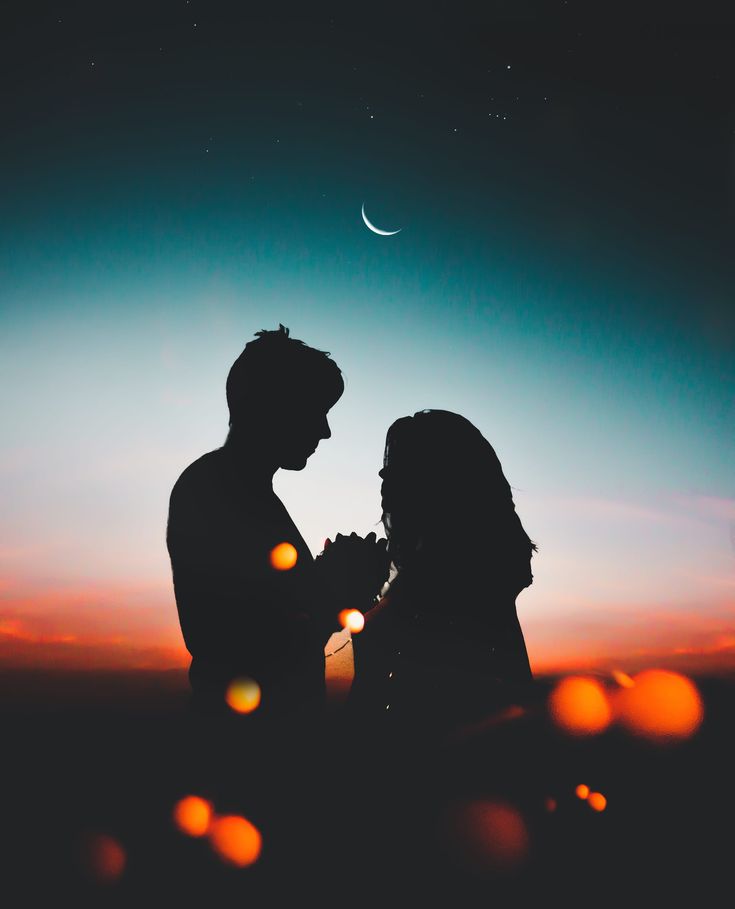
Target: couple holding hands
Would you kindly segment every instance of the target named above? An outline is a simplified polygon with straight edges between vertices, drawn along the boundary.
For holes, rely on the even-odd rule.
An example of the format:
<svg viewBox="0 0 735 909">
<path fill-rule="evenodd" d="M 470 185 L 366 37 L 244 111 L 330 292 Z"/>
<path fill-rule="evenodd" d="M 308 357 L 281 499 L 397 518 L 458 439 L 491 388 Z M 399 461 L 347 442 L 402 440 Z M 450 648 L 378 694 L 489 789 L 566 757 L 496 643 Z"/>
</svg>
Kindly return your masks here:
<svg viewBox="0 0 735 909">
<path fill-rule="evenodd" d="M 360 721 L 409 728 L 430 724 L 450 728 L 479 720 L 522 695 L 533 678 L 516 609 L 516 596 L 533 581 L 529 562 L 535 549 L 515 511 L 511 490 L 492 446 L 467 419 L 444 410 L 426 410 L 396 420 L 388 430 L 382 471 L 382 520 L 387 539 L 337 535 L 315 560 L 271 483 L 277 469 L 302 470 L 321 440 L 331 437 L 327 414 L 345 390 L 341 372 L 328 353 L 306 346 L 281 325 L 278 330 L 258 332 L 232 366 L 225 385 L 231 425 L 224 445 L 193 462 L 180 476 L 171 493 L 167 534 L 178 614 L 191 661 L 192 709 L 203 714 L 228 712 L 224 697 L 232 680 L 246 676 L 258 682 L 262 697 L 257 713 L 273 718 L 318 713 L 325 704 L 325 646 L 331 634 L 342 629 L 337 616 L 345 609 L 357 609 L 366 616 L 363 632 L 353 635 L 355 676 L 345 710 Z M 274 563 L 273 552 L 285 542 L 289 568 Z"/>
</svg>

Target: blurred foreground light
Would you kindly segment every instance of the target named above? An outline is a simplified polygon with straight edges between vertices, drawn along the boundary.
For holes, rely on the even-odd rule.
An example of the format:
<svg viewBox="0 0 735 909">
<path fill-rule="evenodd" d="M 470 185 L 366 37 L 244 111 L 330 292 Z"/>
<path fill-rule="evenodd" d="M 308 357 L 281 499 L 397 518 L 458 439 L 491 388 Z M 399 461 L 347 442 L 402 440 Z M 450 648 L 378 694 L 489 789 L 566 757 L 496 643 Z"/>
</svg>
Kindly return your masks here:
<svg viewBox="0 0 735 909">
<path fill-rule="evenodd" d="M 549 698 L 549 710 L 553 720 L 563 730 L 573 735 L 587 735 L 600 733 L 608 727 L 612 718 L 612 712 L 604 687 L 595 679 L 582 676 L 569 676 L 557 683 Z"/>
<path fill-rule="evenodd" d="M 126 863 L 126 854 L 120 843 L 114 838 L 105 834 L 94 834 L 87 837 L 83 846 L 83 862 L 86 870 L 94 879 L 101 883 L 111 883 L 119 879 L 123 873 Z"/>
<path fill-rule="evenodd" d="M 627 688 L 633 687 L 634 682 L 630 675 L 620 670 L 613 670 L 612 673 L 613 678 L 620 687 Z"/>
<path fill-rule="evenodd" d="M 518 810 L 510 804 L 499 801 L 480 800 L 463 803 L 455 807 L 450 818 L 450 828 L 451 848 L 459 862 L 475 870 L 502 873 L 513 871 L 523 862 L 529 850 L 529 835 L 524 819 Z"/>
<path fill-rule="evenodd" d="M 364 616 L 359 610 L 353 609 L 344 609 L 339 613 L 338 618 L 342 627 L 348 630 L 353 634 L 359 633 L 363 630 L 365 622 Z"/>
<path fill-rule="evenodd" d="M 579 784 L 575 789 L 575 793 L 577 797 L 583 800 L 586 800 L 590 794 L 590 788 L 585 784 Z"/>
<path fill-rule="evenodd" d="M 224 861 L 239 867 L 246 867 L 258 860 L 262 846 L 262 837 L 257 828 L 249 821 L 243 817 L 235 815 L 230 815 L 215 818 L 209 828 L 209 841 L 216 854 Z"/>
<path fill-rule="evenodd" d="M 270 562 L 273 568 L 282 571 L 293 569 L 297 561 L 298 555 L 296 548 L 289 542 L 282 542 L 273 548 L 270 553 Z"/>
<path fill-rule="evenodd" d="M 557 810 L 557 800 L 551 796 L 545 797 L 544 805 L 547 812 L 552 813 Z"/>
<path fill-rule="evenodd" d="M 208 831 L 212 820 L 213 812 L 212 805 L 204 799 L 197 796 L 187 796 L 175 803 L 173 815 L 174 821 L 179 830 L 185 834 L 194 837 L 203 837 Z"/>
<path fill-rule="evenodd" d="M 261 699 L 261 689 L 257 682 L 250 678 L 246 677 L 241 677 L 232 681 L 226 690 L 225 699 L 229 707 L 234 711 L 241 714 L 247 714 L 256 710 L 260 703 Z"/>
<path fill-rule="evenodd" d="M 604 811 L 607 805 L 607 800 L 605 796 L 598 792 L 590 792 L 587 798 L 587 801 L 591 808 L 597 812 L 601 812 Z"/>
<path fill-rule="evenodd" d="M 616 700 L 617 716 L 621 724 L 634 734 L 661 743 L 688 738 L 697 730 L 702 721 L 704 713 L 703 703 L 697 688 L 692 681 L 680 674 L 665 670 L 652 669 L 642 671 L 633 677 L 633 686 L 618 693 Z"/>
</svg>

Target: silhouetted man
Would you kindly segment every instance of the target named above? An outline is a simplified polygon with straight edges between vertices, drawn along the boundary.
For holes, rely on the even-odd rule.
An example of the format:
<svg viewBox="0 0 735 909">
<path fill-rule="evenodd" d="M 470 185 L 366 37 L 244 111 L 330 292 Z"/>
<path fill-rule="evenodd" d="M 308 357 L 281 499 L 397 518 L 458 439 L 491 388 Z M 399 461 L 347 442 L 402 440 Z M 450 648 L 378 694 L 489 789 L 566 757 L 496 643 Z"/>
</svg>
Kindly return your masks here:
<svg viewBox="0 0 735 909">
<path fill-rule="evenodd" d="M 225 384 L 231 427 L 224 446 L 201 457 L 182 473 L 171 494 L 167 538 L 181 628 L 192 659 L 190 671 L 194 708 L 209 712 L 226 711 L 225 694 L 230 681 L 243 676 L 254 679 L 263 691 L 259 714 L 283 714 L 319 706 L 325 695 L 324 647 L 331 634 L 338 629 L 337 614 L 344 604 L 316 566 L 302 537 L 271 485 L 276 469 L 302 470 L 322 439 L 331 437 L 326 414 L 344 392 L 343 375 L 328 353 L 308 347 L 281 325 L 277 331 L 259 331 L 233 364 Z M 359 539 L 363 554 L 387 576 L 385 547 Z M 376 582 L 374 569 L 369 599 L 377 593 L 385 576 Z"/>
</svg>

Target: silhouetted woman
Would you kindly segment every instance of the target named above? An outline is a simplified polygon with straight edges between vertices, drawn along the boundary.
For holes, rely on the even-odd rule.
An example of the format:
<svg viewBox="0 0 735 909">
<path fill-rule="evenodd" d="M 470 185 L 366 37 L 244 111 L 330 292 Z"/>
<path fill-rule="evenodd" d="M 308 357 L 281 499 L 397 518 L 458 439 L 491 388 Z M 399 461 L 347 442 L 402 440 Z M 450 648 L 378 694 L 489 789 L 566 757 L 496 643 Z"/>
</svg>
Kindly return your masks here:
<svg viewBox="0 0 735 909">
<path fill-rule="evenodd" d="M 442 727 L 480 720 L 523 696 L 533 679 L 516 608 L 516 596 L 533 582 L 530 563 L 535 546 L 525 532 L 515 510 L 511 491 L 493 447 L 465 417 L 443 410 L 425 410 L 393 422 L 387 433 L 382 481 L 383 520 L 395 573 L 387 593 L 366 616 L 365 630 L 353 637 L 355 676 L 348 707 L 362 720 L 384 720 L 392 725 L 414 727 L 416 723 Z"/>
</svg>

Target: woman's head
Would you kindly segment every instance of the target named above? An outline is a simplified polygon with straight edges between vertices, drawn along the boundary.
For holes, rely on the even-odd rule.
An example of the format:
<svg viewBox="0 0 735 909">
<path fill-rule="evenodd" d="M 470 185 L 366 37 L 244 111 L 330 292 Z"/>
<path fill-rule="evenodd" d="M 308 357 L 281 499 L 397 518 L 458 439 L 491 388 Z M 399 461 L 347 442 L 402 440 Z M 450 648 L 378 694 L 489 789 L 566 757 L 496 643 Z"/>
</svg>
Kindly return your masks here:
<svg viewBox="0 0 735 909">
<path fill-rule="evenodd" d="M 478 558 L 487 566 L 495 564 L 508 581 L 519 590 L 531 583 L 529 563 L 534 546 L 523 529 L 516 513 L 510 488 L 494 449 L 473 424 L 458 414 L 442 410 L 425 410 L 393 422 L 387 433 L 382 480 L 383 519 L 392 559 L 399 570 L 420 564 L 426 567 L 441 558 L 446 569 L 446 558 L 453 561 L 452 571 L 465 570 Z"/>
</svg>

